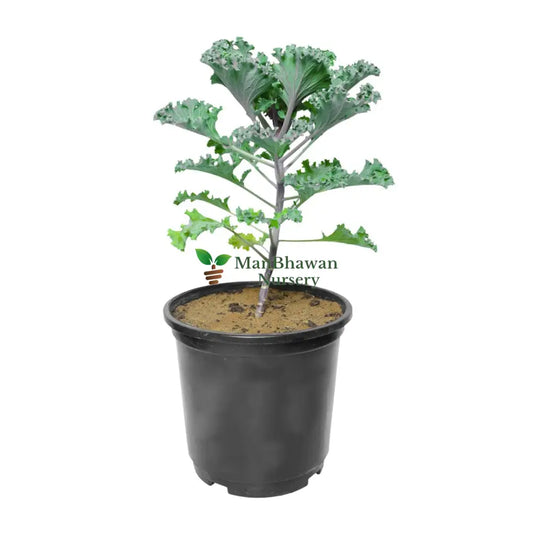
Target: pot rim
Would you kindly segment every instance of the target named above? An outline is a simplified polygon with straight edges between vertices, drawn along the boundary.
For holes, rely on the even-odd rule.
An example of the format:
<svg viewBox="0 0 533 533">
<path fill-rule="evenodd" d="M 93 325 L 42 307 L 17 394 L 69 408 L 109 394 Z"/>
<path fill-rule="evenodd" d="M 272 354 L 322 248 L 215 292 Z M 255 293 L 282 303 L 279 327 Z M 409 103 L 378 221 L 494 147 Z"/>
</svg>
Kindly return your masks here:
<svg viewBox="0 0 533 533">
<path fill-rule="evenodd" d="M 235 342 L 251 344 L 271 344 L 296 342 L 325 336 L 343 329 L 343 327 L 352 319 L 352 307 L 349 301 L 343 296 L 333 291 L 316 286 L 289 284 L 271 284 L 271 287 L 289 290 L 306 291 L 322 298 L 336 301 L 341 305 L 343 312 L 341 316 L 335 320 L 323 325 L 287 333 L 236 333 L 202 329 L 183 322 L 175 318 L 172 313 L 177 306 L 199 298 L 213 292 L 224 292 L 229 289 L 236 288 L 259 287 L 262 283 L 258 281 L 238 281 L 218 284 L 214 286 L 201 286 L 181 293 L 167 301 L 164 307 L 164 318 L 166 322 L 174 331 L 194 338 L 222 342 Z"/>
</svg>

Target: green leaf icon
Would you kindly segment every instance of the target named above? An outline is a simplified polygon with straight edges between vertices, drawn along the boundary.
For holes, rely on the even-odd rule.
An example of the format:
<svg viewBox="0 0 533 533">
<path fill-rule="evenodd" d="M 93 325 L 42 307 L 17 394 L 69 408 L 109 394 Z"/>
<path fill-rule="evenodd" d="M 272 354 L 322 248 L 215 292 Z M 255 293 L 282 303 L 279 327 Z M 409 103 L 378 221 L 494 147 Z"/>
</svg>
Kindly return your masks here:
<svg viewBox="0 0 533 533">
<path fill-rule="evenodd" d="M 221 266 L 227 263 L 231 256 L 227 254 L 222 254 L 218 256 L 217 256 L 214 262 L 217 266 Z"/>
<path fill-rule="evenodd" d="M 206 250 L 200 249 L 196 249 L 196 253 L 198 258 L 200 262 L 206 265 L 210 265 L 214 262 L 210 254 Z"/>
</svg>

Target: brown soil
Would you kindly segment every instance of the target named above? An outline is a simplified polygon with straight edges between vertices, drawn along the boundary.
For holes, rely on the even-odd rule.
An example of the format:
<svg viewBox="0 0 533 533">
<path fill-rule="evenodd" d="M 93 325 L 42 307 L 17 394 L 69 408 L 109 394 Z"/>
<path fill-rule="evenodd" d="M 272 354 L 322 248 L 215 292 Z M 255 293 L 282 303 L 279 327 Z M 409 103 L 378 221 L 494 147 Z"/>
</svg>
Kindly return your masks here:
<svg viewBox="0 0 533 533">
<path fill-rule="evenodd" d="M 270 288 L 268 298 L 268 305 L 262 318 L 255 318 L 255 310 L 258 298 L 259 288 L 252 287 L 210 294 L 179 306 L 173 312 L 174 317 L 183 322 L 202 329 L 227 332 L 248 334 L 289 332 L 307 329 L 322 325 L 335 320 L 342 315 L 342 308 L 338 302 L 323 299 L 303 291 L 285 291 L 281 289 Z"/>
</svg>

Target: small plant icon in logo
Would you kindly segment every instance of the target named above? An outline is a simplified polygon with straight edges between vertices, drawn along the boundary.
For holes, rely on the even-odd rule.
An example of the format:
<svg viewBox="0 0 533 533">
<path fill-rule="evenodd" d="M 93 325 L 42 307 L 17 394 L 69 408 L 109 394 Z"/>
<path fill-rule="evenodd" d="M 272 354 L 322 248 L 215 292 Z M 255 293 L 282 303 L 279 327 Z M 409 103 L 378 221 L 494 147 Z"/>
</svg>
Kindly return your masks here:
<svg viewBox="0 0 533 533">
<path fill-rule="evenodd" d="M 227 263 L 231 256 L 227 254 L 222 254 L 218 256 L 213 260 L 211 254 L 205 250 L 201 249 L 196 249 L 196 253 L 198 258 L 200 262 L 206 265 L 211 265 L 211 270 L 205 271 L 204 274 L 209 285 L 213 285 L 218 284 L 218 280 L 222 277 L 223 269 L 217 269 L 216 266 L 221 266 Z"/>
</svg>

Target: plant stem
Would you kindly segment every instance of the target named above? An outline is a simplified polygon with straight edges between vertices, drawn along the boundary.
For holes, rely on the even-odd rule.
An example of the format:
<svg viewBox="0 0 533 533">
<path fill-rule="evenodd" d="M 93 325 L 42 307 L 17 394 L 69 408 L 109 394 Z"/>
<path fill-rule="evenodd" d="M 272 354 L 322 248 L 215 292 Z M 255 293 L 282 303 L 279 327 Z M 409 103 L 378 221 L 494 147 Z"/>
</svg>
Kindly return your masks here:
<svg viewBox="0 0 533 533">
<path fill-rule="evenodd" d="M 297 145 L 288 152 L 286 154 L 285 153 L 281 159 L 282 162 L 284 162 L 292 155 L 308 142 L 312 139 L 311 138 L 310 136 L 304 139 Z"/>
<path fill-rule="evenodd" d="M 272 180 L 263 172 L 260 169 L 256 164 L 251 161 L 249 161 L 250 165 L 267 181 L 274 187 L 276 187 L 276 183 Z"/>
<path fill-rule="evenodd" d="M 265 261 L 269 260 L 268 259 L 267 256 L 260 252 L 254 245 L 250 244 L 251 249 L 252 249 Z"/>
<path fill-rule="evenodd" d="M 273 271 L 279 243 L 279 237 L 280 227 L 275 228 L 270 228 L 270 243 L 269 256 L 267 262 L 267 267 L 264 274 L 262 284 L 260 289 L 258 302 L 255 314 L 256 318 L 261 318 L 264 314 L 266 302 L 268 294 L 270 281 Z M 283 180 L 284 174 L 283 166 L 278 158 L 274 158 L 277 187 L 275 212 L 282 212 L 284 203 L 285 189 Z"/>
<path fill-rule="evenodd" d="M 300 153 L 295 156 L 285 167 L 285 169 L 287 169 L 291 167 L 307 150 L 311 147 L 314 142 L 314 140 L 313 140 L 307 144 Z"/>
<path fill-rule="evenodd" d="M 252 224 L 250 224 L 250 227 L 263 234 L 264 235 L 268 235 L 268 233 L 259 228 Z"/>
<path fill-rule="evenodd" d="M 277 135 L 277 138 L 281 138 L 282 136 L 286 134 L 290 126 L 291 121 L 293 112 L 294 112 L 295 102 L 291 100 L 288 105 L 284 121 L 280 130 Z"/>
<path fill-rule="evenodd" d="M 264 117 L 263 117 L 262 113 L 258 113 L 257 116 L 263 128 L 267 130 L 270 130 L 270 127 L 268 123 Z"/>
<path fill-rule="evenodd" d="M 240 185 L 242 188 L 260 200 L 270 207 L 275 209 L 275 205 L 269 202 L 256 193 L 250 189 L 244 186 L 245 185 Z"/>
<path fill-rule="evenodd" d="M 242 156 L 245 160 L 252 161 L 257 163 L 261 163 L 272 168 L 276 166 L 265 159 L 257 157 L 245 151 L 230 144 L 231 145 L 223 145 L 228 149 L 235 152 Z"/>
</svg>

